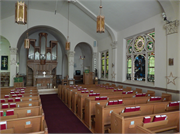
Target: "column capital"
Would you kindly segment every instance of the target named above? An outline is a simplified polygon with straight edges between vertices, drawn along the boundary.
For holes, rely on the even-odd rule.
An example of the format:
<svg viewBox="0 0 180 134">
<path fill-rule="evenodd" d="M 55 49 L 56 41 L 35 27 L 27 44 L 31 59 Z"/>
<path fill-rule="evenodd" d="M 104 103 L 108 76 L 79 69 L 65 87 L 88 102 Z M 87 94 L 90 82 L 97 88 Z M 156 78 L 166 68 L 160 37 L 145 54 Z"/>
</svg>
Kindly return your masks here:
<svg viewBox="0 0 180 134">
<path fill-rule="evenodd" d="M 169 23 L 164 25 L 164 27 L 166 30 L 166 35 L 177 33 L 178 33 L 179 20 L 174 20 L 176 21 L 173 21 Z"/>
<path fill-rule="evenodd" d="M 67 53 L 68 57 L 74 57 L 75 51 L 68 51 Z"/>
<path fill-rule="evenodd" d="M 10 52 L 10 55 L 16 55 L 17 53 L 18 48 L 9 48 Z"/>
<path fill-rule="evenodd" d="M 112 48 L 112 49 L 116 49 L 117 47 L 117 41 L 115 41 L 110 44 Z"/>
</svg>

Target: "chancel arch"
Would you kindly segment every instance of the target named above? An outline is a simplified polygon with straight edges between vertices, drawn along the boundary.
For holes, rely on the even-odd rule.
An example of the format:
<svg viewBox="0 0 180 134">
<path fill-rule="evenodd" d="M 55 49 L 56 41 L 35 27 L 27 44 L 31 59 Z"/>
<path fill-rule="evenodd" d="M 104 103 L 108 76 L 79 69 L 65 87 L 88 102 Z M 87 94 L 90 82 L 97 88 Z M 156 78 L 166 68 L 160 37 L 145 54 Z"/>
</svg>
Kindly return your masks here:
<svg viewBox="0 0 180 134">
<path fill-rule="evenodd" d="M 57 75 L 61 75 L 62 77 L 64 70 L 65 72 L 67 68 L 63 68 L 63 63 L 68 63 L 63 60 L 67 60 L 68 59 L 63 59 L 66 53 L 64 43 L 65 45 L 66 39 L 62 33 L 56 29 L 48 26 L 37 26 L 29 29 L 24 32 L 20 37 L 17 45 L 18 51 L 17 55 L 19 63 L 19 67 L 18 74 L 28 77 L 28 75 L 33 73 L 33 76 L 31 76 L 33 80 L 29 82 L 29 86 L 35 86 L 35 82 L 33 77 L 37 74 L 42 73 L 41 71 L 45 71 L 48 74 L 54 74 L 54 78 Z M 27 32 L 29 34 L 28 38 L 33 41 L 35 41 L 33 45 L 32 43 L 29 50 L 24 48 L 24 38 L 26 38 L 26 37 Z M 31 60 L 31 58 L 34 62 L 36 62 L 39 69 L 35 69 L 34 65 L 29 65 L 29 60 Z M 46 61 L 45 65 L 41 65 L 41 59 L 44 54 Z M 56 62 L 56 66 L 49 62 Z M 31 57 L 31 52 L 32 50 L 33 57 Z M 44 37 L 45 37 L 45 41 L 41 40 L 44 39 Z M 53 44 L 55 42 L 56 46 Z M 27 80 L 27 85 L 28 83 L 28 78 Z M 42 45 L 45 43 L 45 46 Z M 45 35 L 47 35 L 46 36 L 42 36 Z M 37 54 L 38 52 L 39 56 Z M 39 57 L 38 59 L 36 58 Z M 48 68 L 50 67 L 51 69 Z"/>
</svg>

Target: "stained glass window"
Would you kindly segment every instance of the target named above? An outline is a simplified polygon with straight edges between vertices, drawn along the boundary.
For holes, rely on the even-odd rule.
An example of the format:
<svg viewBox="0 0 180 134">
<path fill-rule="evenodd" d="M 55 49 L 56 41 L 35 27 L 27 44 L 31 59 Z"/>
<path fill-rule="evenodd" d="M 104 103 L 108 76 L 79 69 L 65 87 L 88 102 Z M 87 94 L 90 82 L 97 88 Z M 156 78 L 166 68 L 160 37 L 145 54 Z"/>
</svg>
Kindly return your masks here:
<svg viewBox="0 0 180 134">
<path fill-rule="evenodd" d="M 105 65 L 105 61 L 104 58 L 105 60 L 104 54 L 103 52 L 101 55 L 101 78 L 104 78 Z"/>
<path fill-rule="evenodd" d="M 131 80 L 131 76 L 132 68 L 132 61 L 130 57 L 128 57 L 127 60 L 127 79 L 130 80 Z"/>
<path fill-rule="evenodd" d="M 101 54 L 101 78 L 108 78 L 109 70 L 109 52 L 107 51 L 103 52 Z"/>
<path fill-rule="evenodd" d="M 155 58 L 154 53 L 149 53 L 148 56 L 148 61 L 149 59 L 148 66 L 148 81 L 150 82 L 154 82 L 155 66 Z"/>
<path fill-rule="evenodd" d="M 106 78 L 108 78 L 109 66 L 109 58 L 108 60 L 109 56 L 109 54 L 110 53 L 106 52 Z"/>
<path fill-rule="evenodd" d="M 155 66 L 155 32 L 153 31 L 151 32 L 142 34 L 126 40 L 127 41 L 126 46 L 126 51 L 127 69 L 127 80 L 145 81 L 150 82 L 154 82 Z"/>
</svg>

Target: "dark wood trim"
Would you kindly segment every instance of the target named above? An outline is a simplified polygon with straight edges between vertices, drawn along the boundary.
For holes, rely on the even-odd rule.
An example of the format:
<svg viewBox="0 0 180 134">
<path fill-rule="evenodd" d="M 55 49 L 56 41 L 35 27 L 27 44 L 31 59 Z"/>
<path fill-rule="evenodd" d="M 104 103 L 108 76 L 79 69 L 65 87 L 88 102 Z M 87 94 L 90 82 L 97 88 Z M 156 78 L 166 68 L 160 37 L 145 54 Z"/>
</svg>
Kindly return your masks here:
<svg viewBox="0 0 180 134">
<path fill-rule="evenodd" d="M 136 86 L 144 88 L 153 88 L 153 90 L 157 90 L 171 93 L 176 93 L 180 94 L 180 91 L 176 90 L 169 89 L 157 87 L 146 86 L 142 85 L 133 84 L 120 82 L 116 81 L 104 80 L 99 79 L 98 81 L 107 82 L 115 84 L 119 84 L 132 86 Z"/>
</svg>

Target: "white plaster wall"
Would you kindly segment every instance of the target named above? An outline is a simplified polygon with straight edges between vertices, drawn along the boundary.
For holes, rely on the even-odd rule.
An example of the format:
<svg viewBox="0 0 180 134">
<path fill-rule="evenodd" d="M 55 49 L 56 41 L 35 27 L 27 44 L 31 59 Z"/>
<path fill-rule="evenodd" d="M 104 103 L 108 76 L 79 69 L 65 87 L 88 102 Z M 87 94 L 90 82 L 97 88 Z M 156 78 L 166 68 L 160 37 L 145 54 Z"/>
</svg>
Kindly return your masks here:
<svg viewBox="0 0 180 134">
<path fill-rule="evenodd" d="M 43 25 L 52 27 L 58 30 L 66 37 L 67 37 L 67 20 L 65 17 L 58 13 L 55 15 L 51 12 L 42 11 L 33 9 L 30 9 L 28 15 L 28 28 L 30 28 L 36 26 Z M 20 37 L 27 29 L 27 25 L 20 25 L 16 24 L 14 19 L 15 17 L 14 15 L 1 20 L 1 35 L 5 37 L 9 40 L 11 47 L 16 48 L 17 46 L 18 41 Z M 72 23 L 70 21 L 69 26 L 70 24 L 69 33 L 69 39 L 71 43 L 70 51 L 73 51 L 76 45 L 81 42 L 85 42 L 91 46 L 93 46 L 93 43 L 95 39 L 93 38 L 83 31 L 78 27 Z M 91 47 L 93 48 L 93 52 L 97 52 L 97 47 Z M 67 67 L 63 68 L 66 69 L 67 69 Z M 67 71 L 65 70 L 64 70 L 65 72 Z"/>
<path fill-rule="evenodd" d="M 119 56 L 117 57 L 123 57 L 122 61 L 118 62 L 124 64 L 118 64 L 119 66 L 123 66 L 123 68 L 121 72 L 119 72 L 118 77 L 122 77 L 123 75 L 124 79 L 126 74 L 126 57 L 125 59 L 126 51 L 126 45 L 125 40 L 126 38 L 152 29 L 155 29 L 155 81 L 154 85 L 150 84 L 152 83 L 136 82 L 128 81 L 124 81 L 122 82 L 132 83 L 136 83 L 144 85 L 154 86 L 159 87 L 165 88 L 166 86 L 166 78 L 165 80 L 166 72 L 166 40 L 165 29 L 163 29 L 164 22 L 163 21 L 161 14 L 159 14 L 142 22 L 130 27 L 129 28 L 122 31 L 121 32 L 121 36 L 119 36 L 118 43 L 120 42 L 120 45 L 118 45 L 118 51 L 120 50 Z M 122 79 L 123 81 L 123 78 Z"/>
<path fill-rule="evenodd" d="M 28 14 L 29 16 L 28 24 L 28 28 L 35 27 L 33 26 L 43 25 L 50 26 L 60 31 L 66 38 L 67 36 L 67 19 L 60 14 L 55 14 L 57 15 L 52 14 L 52 12 L 40 11 L 41 10 L 30 9 Z M 27 25 L 19 25 L 14 22 L 14 16 L 15 15 L 11 16 L 2 20 L 2 35 L 6 37 L 9 41 L 12 47 L 16 47 L 17 45 L 18 40 L 21 34 L 27 29 Z M 70 51 L 74 50 L 75 45 L 76 45 L 80 42 L 85 42 L 92 46 L 95 39 L 94 39 L 79 28 L 77 26 L 70 22 L 70 26 L 69 37 L 71 43 L 71 47 Z M 94 52 L 97 52 L 96 48 L 94 47 L 92 47 Z"/>
<path fill-rule="evenodd" d="M 83 75 L 83 60 L 80 59 L 80 56 L 82 56 L 82 52 L 80 47 L 78 46 L 76 47 L 75 48 L 74 61 L 75 66 L 74 67 L 74 76 L 75 74 L 76 69 L 77 70 L 81 70 L 81 75 Z"/>
<path fill-rule="evenodd" d="M 159 14 L 142 22 L 132 26 L 126 29 L 119 32 L 118 33 L 117 53 L 117 63 L 115 63 L 116 69 L 117 67 L 117 71 L 116 78 L 117 76 L 117 81 L 121 82 L 138 84 L 141 85 L 148 85 L 153 87 L 153 86 L 165 88 L 166 86 L 166 77 L 165 79 L 166 73 L 166 38 L 165 29 L 163 29 L 164 22 L 163 21 L 161 14 Z M 155 41 L 156 39 L 155 46 L 155 84 L 140 82 L 126 81 L 126 43 L 125 39 L 128 37 L 147 31 L 152 29 L 155 29 Z M 106 50 L 110 50 L 109 53 L 109 57 L 111 58 L 112 56 L 110 44 L 111 43 L 111 39 L 109 38 L 105 38 L 105 39 L 98 41 L 98 52 L 100 52 Z M 99 70 L 98 71 L 100 70 L 100 57 L 98 57 L 99 62 L 98 66 Z M 111 70 L 111 66 L 109 66 L 109 70 Z M 109 77 L 109 80 L 111 80 L 111 77 Z M 111 61 L 109 64 L 111 65 Z M 110 72 L 109 72 L 110 74 L 112 73 Z"/>
<path fill-rule="evenodd" d="M 101 40 L 97 41 L 98 52 L 97 55 L 97 66 L 98 76 L 99 80 L 100 78 L 103 80 L 111 80 L 111 66 L 112 62 L 111 61 L 113 60 L 110 60 L 112 56 L 112 49 L 110 43 L 111 45 L 112 41 L 110 37 L 106 37 L 108 38 L 105 38 Z M 101 52 L 105 52 L 103 51 L 109 51 L 109 74 L 108 78 L 101 78 L 101 56 Z"/>
</svg>

